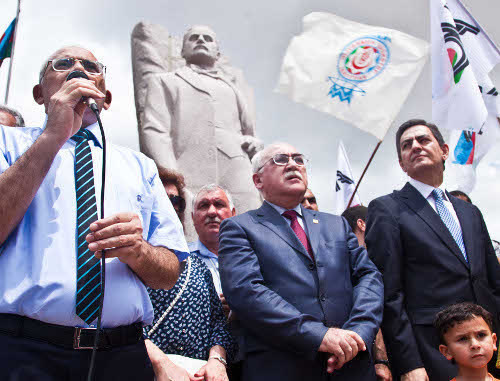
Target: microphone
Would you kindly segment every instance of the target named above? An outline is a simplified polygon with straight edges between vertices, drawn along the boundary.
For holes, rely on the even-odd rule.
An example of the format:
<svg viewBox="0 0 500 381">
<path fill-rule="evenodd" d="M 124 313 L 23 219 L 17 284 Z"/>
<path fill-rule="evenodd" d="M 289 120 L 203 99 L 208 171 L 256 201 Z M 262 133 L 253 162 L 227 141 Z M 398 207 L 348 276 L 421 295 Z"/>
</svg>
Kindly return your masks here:
<svg viewBox="0 0 500 381">
<path fill-rule="evenodd" d="M 82 97 L 82 101 L 93 111 L 98 114 L 99 112 L 98 107 L 96 101 L 92 98 L 86 97 Z M 76 71 L 73 71 L 67 76 L 66 81 L 68 81 L 74 78 L 83 78 L 89 80 L 89 78 L 86 73 L 82 72 L 84 71 L 74 70 Z"/>
</svg>

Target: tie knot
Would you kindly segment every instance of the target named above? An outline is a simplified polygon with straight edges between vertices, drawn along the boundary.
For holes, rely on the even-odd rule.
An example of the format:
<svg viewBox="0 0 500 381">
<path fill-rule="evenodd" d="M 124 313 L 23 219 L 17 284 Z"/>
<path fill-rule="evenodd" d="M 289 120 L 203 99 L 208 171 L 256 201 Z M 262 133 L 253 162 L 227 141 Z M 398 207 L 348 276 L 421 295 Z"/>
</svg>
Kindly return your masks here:
<svg viewBox="0 0 500 381">
<path fill-rule="evenodd" d="M 81 128 L 78 132 L 73 135 L 71 139 L 72 139 L 77 142 L 81 142 L 82 141 L 91 139 L 91 133 L 85 129 L 83 128 Z"/>
<path fill-rule="evenodd" d="M 294 210 L 288 210 L 284 212 L 283 213 L 282 215 L 286 218 L 293 221 L 293 220 L 297 220 L 297 212 Z"/>
<path fill-rule="evenodd" d="M 444 198 L 444 193 L 441 189 L 437 188 L 435 188 L 432 192 L 433 196 L 435 200 L 443 200 Z"/>
</svg>

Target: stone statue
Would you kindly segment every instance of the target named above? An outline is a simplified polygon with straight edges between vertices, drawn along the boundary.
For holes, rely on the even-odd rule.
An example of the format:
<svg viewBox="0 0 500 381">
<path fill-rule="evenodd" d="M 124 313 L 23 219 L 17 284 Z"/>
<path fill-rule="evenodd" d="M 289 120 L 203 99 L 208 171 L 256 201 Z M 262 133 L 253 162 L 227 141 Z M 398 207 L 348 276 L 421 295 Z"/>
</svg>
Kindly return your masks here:
<svg viewBox="0 0 500 381">
<path fill-rule="evenodd" d="M 262 143 L 255 136 L 255 125 L 252 104 L 247 95 L 248 89 L 243 83 L 241 75 L 233 68 L 220 64 L 221 58 L 218 41 L 213 30 L 206 26 L 194 26 L 187 31 L 183 38 L 181 55 L 187 63 L 171 72 L 155 70 L 155 63 L 149 62 L 150 70 L 143 71 L 143 86 L 137 86 L 136 78 L 137 73 L 134 67 L 134 79 L 137 97 L 142 98 L 138 111 L 140 149 L 159 165 L 177 170 L 185 176 L 188 194 L 195 194 L 203 186 L 209 183 L 215 183 L 224 187 L 233 195 L 236 209 L 238 214 L 257 207 L 261 204 L 260 197 L 253 184 L 250 159 L 258 150 L 262 149 Z M 168 54 L 167 71 L 180 64 Z M 188 225 L 185 230 L 189 238 L 194 238 L 194 231 Z M 171 49 L 175 44 L 175 39 L 166 42 L 165 49 Z M 132 36 L 134 52 L 134 32 L 137 36 L 140 31 L 137 25 Z"/>
</svg>

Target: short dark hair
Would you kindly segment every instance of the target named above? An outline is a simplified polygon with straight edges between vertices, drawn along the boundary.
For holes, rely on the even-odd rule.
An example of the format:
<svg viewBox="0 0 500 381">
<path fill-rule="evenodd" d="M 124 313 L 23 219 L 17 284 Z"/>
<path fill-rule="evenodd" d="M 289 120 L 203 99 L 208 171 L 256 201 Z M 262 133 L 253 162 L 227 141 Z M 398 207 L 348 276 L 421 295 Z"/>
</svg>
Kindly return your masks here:
<svg viewBox="0 0 500 381">
<path fill-rule="evenodd" d="M 422 119 L 412 119 L 403 123 L 398 129 L 396 133 L 396 144 L 398 159 L 401 160 L 401 150 L 400 143 L 401 137 L 406 130 L 412 127 L 420 125 L 427 127 L 435 138 L 440 146 L 442 147 L 445 143 L 444 139 L 441 133 L 436 125 L 432 123 L 426 121 Z"/>
<path fill-rule="evenodd" d="M 350 207 L 343 212 L 342 215 L 347 221 L 351 228 L 353 232 L 355 232 L 357 228 L 357 223 L 358 219 L 360 219 L 364 221 L 366 221 L 367 212 L 368 208 L 364 206 L 360 205 L 358 206 Z"/>
<path fill-rule="evenodd" d="M 469 196 L 465 193 L 459 190 L 455 190 L 450 192 L 449 193 L 453 196 L 458 197 L 460 196 L 465 198 L 467 202 L 471 203 L 472 205 L 472 202 Z"/>
<path fill-rule="evenodd" d="M 468 302 L 462 302 L 464 303 L 459 303 L 448 306 L 437 314 L 434 320 L 434 326 L 438 332 L 441 344 L 447 345 L 444 339 L 444 335 L 452 328 L 456 325 L 479 317 L 483 319 L 489 327 L 491 332 L 493 332 L 493 322 L 491 313 L 486 310 L 482 307 L 476 304 Z"/>
</svg>

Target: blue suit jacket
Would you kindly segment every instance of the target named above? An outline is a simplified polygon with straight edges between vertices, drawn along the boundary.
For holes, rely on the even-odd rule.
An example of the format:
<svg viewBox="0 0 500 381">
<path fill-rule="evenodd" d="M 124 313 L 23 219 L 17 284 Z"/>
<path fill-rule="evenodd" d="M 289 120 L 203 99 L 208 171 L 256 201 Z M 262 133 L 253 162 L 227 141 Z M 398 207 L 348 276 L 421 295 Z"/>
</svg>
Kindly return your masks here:
<svg viewBox="0 0 500 381">
<path fill-rule="evenodd" d="M 273 356 L 274 366 L 283 369 L 311 367 L 310 373 L 289 372 L 293 379 L 302 379 L 308 375 L 325 373 L 325 357 L 317 353 L 328 327 L 337 327 L 354 331 L 360 335 L 370 350 L 382 318 L 383 290 L 381 275 L 368 257 L 366 250 L 358 245 L 357 239 L 344 219 L 338 216 L 302 209 L 309 238 L 314 254 L 314 263 L 289 225 L 272 206 L 264 202 L 261 208 L 223 221 L 220 229 L 219 264 L 223 291 L 228 302 L 243 326 L 247 359 L 251 358 L 250 353 L 259 353 L 259 360 L 253 363 L 251 368 L 259 369 L 257 376 L 243 379 L 272 379 L 265 365 L 269 356 Z M 275 363 L 278 358 L 289 364 Z"/>
</svg>

